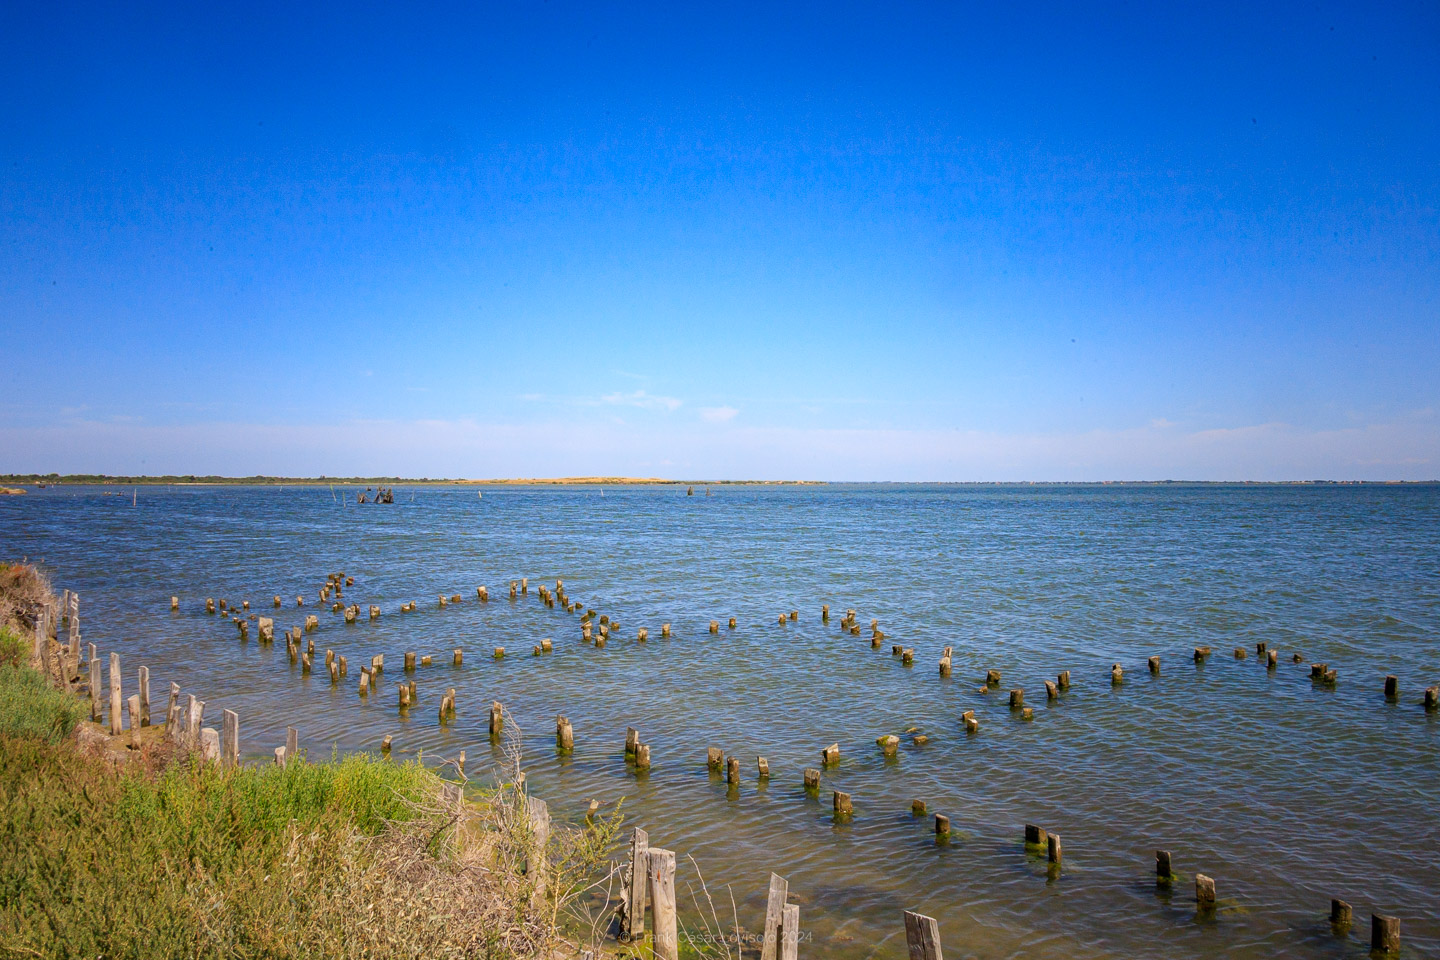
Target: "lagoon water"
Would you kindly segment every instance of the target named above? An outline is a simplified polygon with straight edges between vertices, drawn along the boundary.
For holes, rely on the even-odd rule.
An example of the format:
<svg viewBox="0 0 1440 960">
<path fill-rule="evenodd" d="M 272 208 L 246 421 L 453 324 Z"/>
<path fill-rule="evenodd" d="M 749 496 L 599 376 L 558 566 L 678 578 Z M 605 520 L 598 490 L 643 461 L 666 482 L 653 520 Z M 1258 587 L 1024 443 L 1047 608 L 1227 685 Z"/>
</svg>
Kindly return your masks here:
<svg viewBox="0 0 1440 960">
<path fill-rule="evenodd" d="M 240 712 L 244 753 L 262 763 L 294 724 L 311 756 L 370 749 L 393 733 L 397 757 L 421 750 L 431 763 L 466 750 L 471 774 L 490 765 L 487 705 L 500 699 L 520 728 L 529 783 L 559 817 L 580 818 L 590 797 L 613 803 L 679 857 L 682 911 L 698 866 L 727 918 L 732 888 L 742 923 L 758 928 L 769 871 L 786 876 L 802 907 L 802 956 L 904 957 L 903 908 L 938 917 L 947 957 L 1366 957 L 1371 911 L 1401 915 L 1407 956 L 1440 956 L 1440 714 L 1421 709 L 1422 688 L 1440 682 L 1440 486 L 861 486 L 789 487 L 627 488 L 397 488 L 395 505 L 355 505 L 355 488 L 177 487 L 128 490 L 61 487 L 0 499 L 0 556 L 40 558 L 57 585 L 81 592 L 84 639 L 123 656 L 128 685 L 138 664 L 149 664 L 157 697 L 173 679 L 210 705 Z M 246 599 L 264 617 L 278 592 L 277 631 L 320 615 L 316 646 L 349 656 L 351 675 L 333 689 L 322 669 L 304 678 L 279 644 L 241 643 L 228 619 L 204 615 L 204 598 Z M 534 587 L 560 579 L 580 603 L 619 619 L 623 628 L 603 650 L 580 643 L 580 618 L 541 605 Z M 420 706 L 400 718 L 393 689 L 406 649 L 436 656 L 416 673 Z M 362 605 L 362 621 L 348 626 L 315 597 L 328 572 L 354 576 L 344 600 Z M 1057 875 L 1021 842 L 1027 821 L 1062 834 L 1066 861 Z M 844 757 L 813 797 L 802 790 L 802 771 L 838 740 Z M 709 744 L 742 758 L 743 783 L 733 792 L 704 765 Z M 621 755 L 627 724 L 652 746 L 653 770 L 638 780 Z M 386 685 L 366 700 L 356 694 L 360 661 L 384 652 Z M 874 738 L 915 727 L 930 738 L 884 760 Z M 1200 916 L 1193 905 L 1193 873 L 1215 877 L 1220 908 Z M 1182 878 L 1168 893 L 1153 881 L 1154 850 L 1170 849 Z M 1332 895 L 1355 905 L 1355 930 L 1339 938 L 1327 922 Z M 952 819 L 950 842 L 937 844 L 930 819 L 910 816 L 912 797 Z M 575 754 L 556 758 L 554 714 L 574 722 Z M 435 712 L 445 687 L 458 688 L 458 718 L 442 729 Z M 853 794 L 854 819 L 832 822 L 830 790 Z M 1022 687 L 1035 718 L 1026 724 L 1006 707 L 1008 689 Z M 1068 668 L 1074 687 L 1048 704 L 1042 682 Z M 1312 685 L 1310 661 L 1338 669 L 1335 688 Z M 941 679 L 936 664 L 944 645 L 954 646 L 954 676 Z M 1281 653 L 1273 673 L 1253 651 L 1260 640 Z M 839 616 L 856 608 L 862 636 L 840 632 Z M 1000 691 L 978 693 L 987 668 L 1003 671 Z M 509 602 L 508 583 L 526 575 L 531 594 Z M 890 655 L 891 641 L 915 648 L 913 667 Z M 959 714 L 974 708 L 982 730 L 967 737 Z M 757 785 L 754 756 L 767 756 L 773 776 Z M 1383 698 L 1384 675 L 1400 678 L 1398 702 Z M 870 618 L 887 633 L 882 649 L 870 648 Z M 549 636 L 555 652 L 534 658 L 530 647 Z M 1197 644 L 1215 650 L 1202 666 L 1191 661 Z M 1126 668 L 1122 686 L 1110 684 L 1112 663 Z M 466 598 L 440 610 L 438 593 Z"/>
</svg>

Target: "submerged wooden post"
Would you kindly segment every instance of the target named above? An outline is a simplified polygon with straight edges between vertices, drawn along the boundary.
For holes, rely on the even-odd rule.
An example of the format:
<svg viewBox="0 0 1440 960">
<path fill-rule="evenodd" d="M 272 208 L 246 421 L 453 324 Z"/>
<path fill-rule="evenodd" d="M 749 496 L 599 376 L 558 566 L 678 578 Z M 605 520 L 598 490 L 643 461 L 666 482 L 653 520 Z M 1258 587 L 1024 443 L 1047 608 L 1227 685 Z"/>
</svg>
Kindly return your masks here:
<svg viewBox="0 0 1440 960">
<path fill-rule="evenodd" d="M 238 714 L 232 710 L 226 709 L 222 711 L 223 729 L 221 756 L 222 765 L 227 768 L 233 768 L 237 766 L 239 761 L 239 735 Z"/>
<path fill-rule="evenodd" d="M 641 743 L 637 745 L 634 756 L 636 771 L 645 770 L 649 770 L 651 765 L 651 754 L 650 745 Z"/>
<path fill-rule="evenodd" d="M 1387 699 L 1396 699 L 1398 696 L 1398 678 L 1393 675 L 1386 675 L 1384 683 L 1384 693 Z"/>
<path fill-rule="evenodd" d="M 1059 689 L 1054 681 L 1045 680 L 1044 684 L 1047 696 L 1047 700 L 1057 699 L 1059 694 Z"/>
<path fill-rule="evenodd" d="M 906 933 L 906 938 L 909 960 L 943 960 L 938 922 L 933 918 L 910 911 L 904 911 L 904 918 Z"/>
<path fill-rule="evenodd" d="M 760 954 L 761 960 L 778 960 L 778 954 L 783 922 L 783 913 L 788 895 L 788 881 L 772 872 L 770 876 Z"/>
<path fill-rule="evenodd" d="M 1009 708 L 1013 710 L 1024 708 L 1024 694 L 1023 689 L 1017 688 L 1011 690 L 1009 696 Z"/>
<path fill-rule="evenodd" d="M 563 751 L 573 750 L 574 741 L 572 724 L 565 716 L 558 716 L 556 736 L 557 740 L 557 748 Z"/>
<path fill-rule="evenodd" d="M 1440 704 L 1440 686 L 1433 686 L 1425 689 L 1424 694 L 1423 706 L 1427 711 L 1436 709 Z"/>
<path fill-rule="evenodd" d="M 1397 952 L 1400 948 L 1400 919 L 1397 917 L 1372 914 L 1371 950 L 1386 953 Z"/>
<path fill-rule="evenodd" d="M 1332 897 L 1330 912 L 1330 923 L 1336 927 L 1350 927 L 1352 920 L 1352 907 L 1348 902 Z"/>
<path fill-rule="evenodd" d="M 1161 662 L 1159 656 L 1151 656 L 1148 660 L 1149 672 L 1154 675 L 1159 675 Z"/>
<path fill-rule="evenodd" d="M 885 735 L 877 738 L 877 744 L 881 747 L 883 755 L 887 757 L 891 757 L 896 755 L 898 749 L 899 737 L 894 735 Z"/>
<path fill-rule="evenodd" d="M 738 757 L 730 756 L 727 761 L 727 784 L 736 785 L 740 782 L 740 767 Z"/>
<path fill-rule="evenodd" d="M 1044 828 L 1031 824 L 1026 824 L 1024 829 L 1026 845 L 1046 845 L 1048 834 Z"/>
<path fill-rule="evenodd" d="M 1057 684 L 1060 690 L 1064 691 L 1070 688 L 1070 671 L 1066 670 L 1057 675 Z"/>
<path fill-rule="evenodd" d="M 630 861 L 622 892 L 622 935 L 632 942 L 643 937 L 645 929 L 645 912 L 648 900 L 649 849 L 647 832 L 637 827 L 633 832 L 630 847 Z"/>
<path fill-rule="evenodd" d="M 662 638 L 669 638 L 671 635 L 671 623 L 664 623 L 662 626 L 662 632 L 661 634 Z"/>
<path fill-rule="evenodd" d="M 808 768 L 804 770 L 804 787 L 808 790 L 818 790 L 821 778 L 821 770 L 814 768 Z"/>
<path fill-rule="evenodd" d="M 1269 650 L 1266 655 L 1267 657 L 1267 670 L 1275 670 L 1278 665 L 1278 652 L 1274 650 Z"/>
<path fill-rule="evenodd" d="M 723 751 L 721 748 L 712 746 L 707 748 L 707 769 L 712 772 L 718 772 L 722 766 L 723 758 Z"/>
<path fill-rule="evenodd" d="M 850 817 L 853 813 L 853 807 L 851 794 L 837 790 L 833 792 L 833 809 L 835 817 Z"/>
<path fill-rule="evenodd" d="M 1062 860 L 1062 854 L 1061 839 L 1058 834 L 1050 833 L 1047 839 L 1047 843 L 1048 861 L 1053 864 L 1060 864 Z"/>
<path fill-rule="evenodd" d="M 110 656 L 109 677 L 109 694 L 110 698 L 109 709 L 110 735 L 119 735 L 122 731 L 122 678 L 119 654 L 112 652 Z"/>
<path fill-rule="evenodd" d="M 934 816 L 934 829 L 937 837 L 947 837 L 951 830 L 951 822 L 948 816 L 937 813 Z M 912 813 L 916 802 L 921 804 L 923 810 L 923 802 L 919 801 L 912 801 Z"/>
<path fill-rule="evenodd" d="M 1215 884 L 1213 879 L 1203 874 L 1196 874 L 1195 881 L 1196 898 L 1197 906 L 1202 909 L 1213 907 L 1216 900 Z"/>
<path fill-rule="evenodd" d="M 503 727 L 503 708 L 499 701 L 492 701 L 489 717 L 489 734 L 493 739 L 501 735 Z"/>
<path fill-rule="evenodd" d="M 634 756 L 639 745 L 639 739 L 638 730 L 633 727 L 627 727 L 625 741 L 625 749 L 624 751 L 627 756 Z"/>
<path fill-rule="evenodd" d="M 1155 855 L 1157 883 L 1168 884 L 1173 876 L 1171 851 L 1157 850 Z"/>
<path fill-rule="evenodd" d="M 178 596 L 171 596 L 170 601 L 170 609 L 174 611 L 179 609 L 179 600 Z"/>
<path fill-rule="evenodd" d="M 840 758 L 840 749 L 837 742 L 830 745 L 822 750 L 822 766 L 830 766 L 838 763 Z"/>
<path fill-rule="evenodd" d="M 769 778 L 770 773 L 768 761 L 764 756 L 757 756 L 757 778 L 761 780 L 765 780 Z"/>
</svg>

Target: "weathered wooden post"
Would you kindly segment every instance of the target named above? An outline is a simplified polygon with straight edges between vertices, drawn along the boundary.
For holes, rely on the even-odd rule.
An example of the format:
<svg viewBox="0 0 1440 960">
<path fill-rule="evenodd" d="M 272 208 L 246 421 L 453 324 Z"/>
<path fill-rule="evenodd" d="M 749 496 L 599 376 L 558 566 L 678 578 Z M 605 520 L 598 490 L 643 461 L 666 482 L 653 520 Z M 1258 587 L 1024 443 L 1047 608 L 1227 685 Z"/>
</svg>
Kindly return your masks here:
<svg viewBox="0 0 1440 960">
<path fill-rule="evenodd" d="M 764 756 L 757 756 L 757 779 L 762 780 L 768 780 L 770 773 L 768 761 Z"/>
<path fill-rule="evenodd" d="M 564 752 L 573 750 L 574 741 L 572 724 L 565 716 L 557 716 L 557 729 L 556 733 L 557 747 L 560 751 Z"/>
<path fill-rule="evenodd" d="M 409 673 L 413 673 L 416 668 L 416 653 L 413 651 L 407 651 L 404 654 L 403 671 Z"/>
<path fill-rule="evenodd" d="M 724 754 L 722 748 L 712 746 L 707 748 L 707 769 L 711 772 L 719 772 L 722 766 Z"/>
<path fill-rule="evenodd" d="M 712 634 L 718 634 L 719 627 L 719 623 L 715 620 L 711 620 L 709 624 L 709 632 Z"/>
<path fill-rule="evenodd" d="M 840 758 L 840 749 L 837 742 L 830 745 L 822 750 L 822 767 L 834 765 L 838 763 Z"/>
<path fill-rule="evenodd" d="M 489 736 L 492 738 L 497 738 L 501 735 L 503 727 L 503 708 L 499 701 L 492 701 L 489 717 Z"/>
<path fill-rule="evenodd" d="M 1216 901 L 1215 883 L 1213 879 L 1203 874 L 1197 873 L 1195 879 L 1195 894 L 1197 906 L 1201 909 L 1213 908 Z"/>
<path fill-rule="evenodd" d="M 1386 953 L 1398 952 L 1400 948 L 1400 919 L 1397 917 L 1372 914 L 1371 950 Z"/>
<path fill-rule="evenodd" d="M 762 931 L 761 960 L 778 960 L 783 923 L 783 914 L 788 894 L 788 881 L 772 872 L 770 878 L 765 917 Z"/>
<path fill-rule="evenodd" d="M 1044 683 L 1048 700 L 1058 699 L 1059 693 L 1058 687 L 1054 681 L 1045 680 Z"/>
<path fill-rule="evenodd" d="M 1058 865 L 1062 862 L 1062 854 L 1061 839 L 1058 834 L 1050 833 L 1047 839 L 1048 862 Z"/>
<path fill-rule="evenodd" d="M 1024 841 L 1027 846 L 1042 846 L 1047 844 L 1048 833 L 1044 828 L 1031 824 L 1026 824 L 1024 830 Z"/>
<path fill-rule="evenodd" d="M 298 757 L 298 729 L 290 725 L 286 732 L 286 742 L 287 760 L 292 760 Z"/>
<path fill-rule="evenodd" d="M 138 695 L 130 695 L 126 702 L 126 711 L 128 718 L 131 744 L 137 743 L 140 730 L 139 718 L 140 708 Z"/>
<path fill-rule="evenodd" d="M 728 784 L 733 785 L 738 785 L 740 781 L 740 763 L 737 757 L 732 756 L 727 759 L 726 768 L 726 779 Z"/>
<path fill-rule="evenodd" d="M 201 749 L 201 742 L 202 724 L 205 706 L 205 701 L 198 700 L 194 695 L 188 695 L 188 703 L 186 717 L 186 747 L 191 750 Z"/>
<path fill-rule="evenodd" d="M 172 595 L 170 599 L 170 610 L 175 611 L 179 609 L 179 600 L 178 596 L 174 596 Z"/>
<path fill-rule="evenodd" d="M 1278 652 L 1274 650 L 1269 650 L 1266 655 L 1267 657 L 1267 670 L 1273 671 L 1278 668 Z"/>
<path fill-rule="evenodd" d="M 1393 700 L 1398 698 L 1398 678 L 1393 675 L 1386 675 L 1384 682 L 1384 693 L 1386 698 Z"/>
<path fill-rule="evenodd" d="M 505 654 L 505 647 L 501 646 L 497 646 L 493 648 L 493 658 L 497 660 L 504 658 Z"/>
<path fill-rule="evenodd" d="M 899 737 L 894 735 L 884 735 L 876 739 L 878 744 L 882 750 L 882 754 L 886 757 L 892 757 L 896 755 L 898 749 Z"/>
<path fill-rule="evenodd" d="M 649 849 L 647 832 L 637 827 L 633 832 L 630 847 L 630 858 L 622 889 L 622 937 L 632 942 L 643 938 L 645 930 L 645 913 L 648 899 Z"/>
<path fill-rule="evenodd" d="M 176 737 L 179 715 L 179 702 L 180 688 L 178 683 L 172 682 L 170 686 L 166 715 L 165 728 L 166 738 L 173 741 Z"/>
<path fill-rule="evenodd" d="M 1009 706 L 1011 710 L 1023 709 L 1024 705 L 1024 693 L 1022 688 L 1011 689 L 1009 696 Z"/>
<path fill-rule="evenodd" d="M 1118 685 L 1123 683 L 1123 668 L 1121 664 L 1117 663 L 1112 666 L 1111 673 L 1111 677 L 1112 685 Z"/>
<path fill-rule="evenodd" d="M 150 679 L 148 666 L 140 666 L 138 672 L 139 726 L 150 726 Z"/>
<path fill-rule="evenodd" d="M 661 634 L 662 638 L 669 638 L 671 635 L 671 623 L 664 623 L 662 626 L 662 632 Z"/>
<path fill-rule="evenodd" d="M 225 768 L 232 768 L 238 766 L 239 748 L 238 740 L 239 736 L 238 713 L 225 708 L 222 712 L 223 724 L 223 732 L 221 754 L 222 763 Z"/>
<path fill-rule="evenodd" d="M 849 818 L 853 813 L 853 807 L 851 794 L 837 790 L 833 792 L 833 811 L 836 818 Z"/>
<path fill-rule="evenodd" d="M 1063 691 L 1070 688 L 1070 671 L 1066 670 L 1057 675 L 1057 684 L 1060 690 Z"/>
<path fill-rule="evenodd" d="M 117 737 L 122 731 L 122 708 L 124 701 L 122 694 L 122 678 L 119 654 L 112 652 L 110 656 L 109 677 L 109 694 L 110 698 L 109 707 L 110 734 Z"/>
<path fill-rule="evenodd" d="M 635 756 L 635 766 L 637 771 L 649 771 L 651 764 L 651 751 L 649 745 L 641 743 L 636 745 Z"/>
<path fill-rule="evenodd" d="M 1148 660 L 1149 672 L 1153 675 L 1159 675 L 1161 663 L 1159 656 L 1151 656 Z"/>
<path fill-rule="evenodd" d="M 629 757 L 633 757 L 639 745 L 639 739 L 638 730 L 633 727 L 627 727 L 625 741 L 625 754 Z"/>
<path fill-rule="evenodd" d="M 89 662 L 89 671 L 88 682 L 91 711 L 91 721 L 99 723 L 103 714 L 103 695 L 101 685 L 103 681 L 103 672 L 100 659 L 96 656 L 92 656 Z"/>
<path fill-rule="evenodd" d="M 481 602 L 488 602 L 488 588 L 484 585 L 477 587 L 477 599 Z"/>
<path fill-rule="evenodd" d="M 818 790 L 821 778 L 821 770 L 814 768 L 806 768 L 803 773 L 804 781 L 804 786 L 806 790 Z"/>
<path fill-rule="evenodd" d="M 1173 877 L 1171 851 L 1157 850 L 1155 855 L 1156 861 L 1156 871 L 1157 883 L 1168 885 Z"/>
<path fill-rule="evenodd" d="M 1424 709 L 1428 711 L 1435 710 L 1440 704 L 1440 686 L 1433 686 L 1425 689 L 1423 703 Z"/>
<path fill-rule="evenodd" d="M 1330 911 L 1330 921 L 1333 926 L 1342 930 L 1351 927 L 1353 913 L 1351 906 L 1348 902 L 1332 897 Z"/>
<path fill-rule="evenodd" d="M 221 758 L 220 732 L 210 727 L 205 727 L 200 730 L 199 754 L 202 761 L 212 763 L 219 763 Z"/>
<path fill-rule="evenodd" d="M 933 918 L 909 911 L 904 911 L 907 947 L 909 960 L 943 960 L 938 922 Z"/>
<path fill-rule="evenodd" d="M 934 828 L 936 836 L 942 838 L 948 836 L 951 830 L 951 822 L 948 816 L 937 813 L 934 816 Z M 920 801 L 912 801 L 912 811 L 913 813 L 915 803 Z"/>
</svg>

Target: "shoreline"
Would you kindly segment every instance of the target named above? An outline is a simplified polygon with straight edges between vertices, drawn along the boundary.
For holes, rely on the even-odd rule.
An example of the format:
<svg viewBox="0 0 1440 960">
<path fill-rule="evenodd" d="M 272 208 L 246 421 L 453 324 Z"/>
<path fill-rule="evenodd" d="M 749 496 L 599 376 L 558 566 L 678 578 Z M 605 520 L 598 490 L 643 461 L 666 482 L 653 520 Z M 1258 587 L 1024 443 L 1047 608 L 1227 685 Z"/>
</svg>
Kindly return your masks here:
<svg viewBox="0 0 1440 960">
<path fill-rule="evenodd" d="M 960 488 L 1050 487 L 1067 488 L 1239 487 L 1413 487 L 1440 485 L 1440 478 L 1420 480 L 1348 480 L 1326 479 L 1265 480 L 1201 480 L 1179 479 L 1149 480 L 991 480 L 987 481 L 829 480 L 691 479 L 603 476 L 540 478 L 508 478 L 286 477 L 259 475 L 240 477 L 185 475 L 142 476 L 70 474 L 0 474 L 0 486 L 23 485 L 38 487 L 71 486 L 185 486 L 189 487 L 226 486 L 355 486 L 362 485 L 454 487 L 585 486 L 675 486 L 718 487 L 751 486 L 777 487 L 874 486 Z"/>
</svg>

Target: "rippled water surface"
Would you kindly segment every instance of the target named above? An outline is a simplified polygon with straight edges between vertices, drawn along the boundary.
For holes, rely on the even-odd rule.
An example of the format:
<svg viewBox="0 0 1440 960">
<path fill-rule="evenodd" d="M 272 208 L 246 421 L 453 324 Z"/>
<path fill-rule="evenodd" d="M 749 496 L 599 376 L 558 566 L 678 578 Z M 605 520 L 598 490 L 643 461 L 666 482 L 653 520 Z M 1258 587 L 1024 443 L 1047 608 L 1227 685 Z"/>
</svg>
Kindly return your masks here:
<svg viewBox="0 0 1440 960">
<path fill-rule="evenodd" d="M 590 797 L 616 802 L 659 843 L 697 860 L 712 891 L 732 884 L 743 922 L 758 927 L 769 870 L 787 876 L 802 905 L 803 956 L 903 957 L 902 908 L 937 916 L 948 957 L 1365 957 L 1370 911 L 1401 915 L 1408 955 L 1440 957 L 1440 716 L 1421 709 L 1422 688 L 1440 682 L 1440 487 L 954 487 L 830 486 L 783 488 L 605 488 L 399 488 L 394 506 L 358 506 L 326 488 L 140 488 L 137 500 L 77 486 L 0 499 L 0 555 L 41 558 L 58 585 L 81 592 L 84 637 L 133 666 L 149 664 L 158 691 L 171 682 L 241 714 L 244 752 L 262 762 L 293 723 L 312 755 L 371 748 L 391 733 L 398 753 L 450 758 L 464 748 L 472 773 L 492 756 L 485 724 L 490 700 L 503 701 L 522 731 L 529 782 L 559 816 L 580 817 Z M 250 599 L 253 612 L 270 616 L 275 593 L 287 598 L 277 630 L 319 613 L 318 647 L 349 656 L 351 676 L 334 688 L 322 670 L 303 678 L 280 645 L 241 642 L 229 620 L 204 614 L 204 598 Z M 533 588 L 560 578 L 581 603 L 621 620 L 621 632 L 602 650 L 580 643 L 580 618 L 542 606 Z M 345 601 L 382 606 L 381 619 L 348 625 L 315 598 L 328 572 L 355 576 Z M 416 673 L 420 705 L 401 718 L 393 691 L 406 649 L 436 657 Z M 1065 866 L 1056 873 L 1022 844 L 1027 821 L 1063 835 Z M 652 745 L 653 771 L 637 780 L 621 753 L 627 724 Z M 803 791 L 802 773 L 832 741 L 844 752 L 815 796 Z M 706 772 L 708 744 L 743 758 L 738 791 Z M 358 697 L 358 663 L 385 653 L 386 689 Z M 1184 879 L 1168 893 L 1153 882 L 1154 849 L 1170 849 Z M 1221 902 L 1214 915 L 1196 915 L 1191 876 L 1214 876 Z M 1355 904 L 1356 929 L 1338 938 L 1327 921 L 1332 895 Z M 930 819 L 910 816 L 912 797 L 953 820 L 949 843 L 937 843 Z M 575 754 L 555 756 L 554 714 L 574 722 Z M 458 688 L 458 719 L 441 729 L 435 711 L 446 686 Z M 852 793 L 855 817 L 837 825 L 830 815 L 831 789 Z M 1035 719 L 1027 724 L 1007 708 L 1008 689 L 1022 687 Z M 1048 703 L 1042 683 L 1068 668 L 1074 687 Z M 1311 685 L 1311 660 L 1339 670 L 1335 688 Z M 936 664 L 944 645 L 954 646 L 954 675 L 941 679 Z M 1272 673 L 1253 650 L 1260 640 L 1281 651 Z M 874 738 L 901 734 L 898 756 L 885 760 Z M 856 608 L 863 635 L 841 634 L 839 616 Z M 1001 691 L 978 692 L 988 668 L 1003 671 Z M 531 594 L 511 603 L 507 583 L 528 576 Z M 915 648 L 913 667 L 890 655 L 891 641 Z M 1399 701 L 1383 698 L 1384 675 L 1399 676 Z M 967 737 L 959 716 L 973 708 L 982 729 Z M 757 784 L 754 756 L 768 757 L 772 778 Z M 888 635 L 880 650 L 869 644 L 872 617 Z M 555 652 L 536 658 L 530 648 L 548 636 Z M 1215 649 L 1203 666 L 1191 660 L 1197 644 Z M 1111 664 L 1125 667 L 1125 683 L 1111 686 Z M 466 599 L 440 610 L 440 592 Z"/>
</svg>

